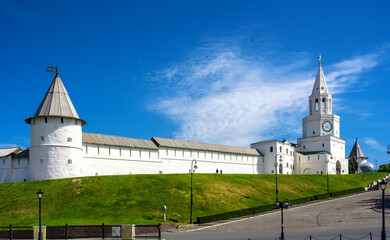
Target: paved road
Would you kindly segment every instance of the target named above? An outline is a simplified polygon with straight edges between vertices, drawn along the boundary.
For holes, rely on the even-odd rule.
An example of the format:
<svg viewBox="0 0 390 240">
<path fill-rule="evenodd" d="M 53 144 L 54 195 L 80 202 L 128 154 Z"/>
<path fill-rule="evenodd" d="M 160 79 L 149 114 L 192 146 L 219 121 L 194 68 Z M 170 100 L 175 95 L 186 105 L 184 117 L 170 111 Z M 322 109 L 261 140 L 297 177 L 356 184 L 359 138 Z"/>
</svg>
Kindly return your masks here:
<svg viewBox="0 0 390 240">
<path fill-rule="evenodd" d="M 292 207 L 284 211 L 286 239 L 303 239 L 312 233 L 320 235 L 320 239 L 329 239 L 341 233 L 347 236 L 358 236 L 362 237 L 369 232 L 380 235 L 381 225 L 382 220 L 381 215 L 381 191 L 373 191 L 360 194 L 318 202 L 300 206 Z M 276 239 L 280 234 L 280 211 L 272 212 L 258 215 L 247 218 L 237 219 L 229 221 L 214 223 L 207 225 L 200 225 L 178 230 L 173 233 L 164 234 L 164 239 L 249 239 Z M 390 205 L 386 205 L 386 212 L 390 217 Z M 386 202 L 390 202 L 389 196 L 386 196 Z M 390 228 L 390 218 L 388 221 Z"/>
</svg>

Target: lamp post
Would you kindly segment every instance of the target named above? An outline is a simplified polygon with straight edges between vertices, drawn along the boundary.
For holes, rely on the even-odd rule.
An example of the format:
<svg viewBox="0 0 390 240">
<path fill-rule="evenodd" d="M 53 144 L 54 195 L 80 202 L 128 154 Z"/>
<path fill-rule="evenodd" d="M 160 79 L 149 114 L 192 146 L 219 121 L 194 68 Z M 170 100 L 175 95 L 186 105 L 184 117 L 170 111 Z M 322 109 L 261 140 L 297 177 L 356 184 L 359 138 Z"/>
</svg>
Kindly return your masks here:
<svg viewBox="0 0 390 240">
<path fill-rule="evenodd" d="M 385 191 L 387 183 L 383 178 L 381 182 L 379 182 L 379 185 L 382 190 L 382 225 L 381 240 L 386 240 L 385 222 L 385 202 L 384 204 L 385 198 Z"/>
<path fill-rule="evenodd" d="M 278 164 L 277 157 L 280 156 L 280 157 L 279 161 L 282 162 L 282 154 L 276 154 L 275 157 L 275 164 L 274 162 L 275 169 L 275 173 L 276 189 L 276 200 L 278 203 L 278 192 L 277 177 L 277 168 Z"/>
<path fill-rule="evenodd" d="M 42 240 L 43 239 L 42 236 L 42 224 L 41 219 L 42 221 L 41 216 L 41 199 L 43 195 L 43 193 L 41 189 L 39 189 L 39 191 L 37 193 L 39 201 L 39 227 L 38 240 Z"/>
<path fill-rule="evenodd" d="M 192 188 L 193 178 L 193 174 L 198 167 L 196 164 L 197 164 L 197 163 L 196 159 L 193 159 L 191 163 L 191 167 L 190 171 L 191 177 L 191 197 L 190 214 L 190 224 L 192 224 L 193 223 L 192 218 L 193 201 L 193 193 Z"/>
<path fill-rule="evenodd" d="M 290 206 L 290 203 L 287 199 L 281 202 L 277 200 L 276 202 L 276 206 L 281 208 L 281 235 L 280 239 L 283 240 L 284 240 L 284 223 L 283 212 L 283 208 L 287 208 L 286 209 Z"/>
</svg>

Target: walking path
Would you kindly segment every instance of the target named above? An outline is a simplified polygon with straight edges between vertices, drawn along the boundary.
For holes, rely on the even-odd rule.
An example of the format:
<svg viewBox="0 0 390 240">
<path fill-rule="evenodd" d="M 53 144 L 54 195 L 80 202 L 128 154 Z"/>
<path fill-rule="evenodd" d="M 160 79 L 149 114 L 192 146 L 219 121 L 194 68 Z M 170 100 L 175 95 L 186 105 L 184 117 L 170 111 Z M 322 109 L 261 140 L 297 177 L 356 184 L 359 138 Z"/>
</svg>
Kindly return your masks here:
<svg viewBox="0 0 390 240">
<path fill-rule="evenodd" d="M 285 229 L 312 228 L 369 225 L 380 226 L 382 221 L 381 214 L 381 191 L 372 191 L 328 200 L 320 201 L 302 205 L 294 206 L 284 211 L 284 217 Z M 280 229 L 281 215 L 279 210 L 243 218 L 192 226 L 187 228 L 174 230 L 175 233 L 200 231 L 203 232 L 232 232 L 243 231 L 274 230 Z M 386 213 L 390 215 L 390 205 L 386 205 Z"/>
</svg>

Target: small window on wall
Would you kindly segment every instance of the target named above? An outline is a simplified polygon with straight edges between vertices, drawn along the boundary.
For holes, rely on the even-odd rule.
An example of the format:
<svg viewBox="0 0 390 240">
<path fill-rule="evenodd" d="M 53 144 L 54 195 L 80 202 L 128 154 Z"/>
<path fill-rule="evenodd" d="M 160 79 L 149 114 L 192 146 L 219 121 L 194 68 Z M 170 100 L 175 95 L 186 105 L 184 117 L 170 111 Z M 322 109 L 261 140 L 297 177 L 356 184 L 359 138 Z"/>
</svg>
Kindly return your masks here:
<svg viewBox="0 0 390 240">
<path fill-rule="evenodd" d="M 310 160 L 310 156 L 308 156 L 308 160 Z"/>
<path fill-rule="evenodd" d="M 320 155 L 318 155 L 318 161 L 320 159 Z"/>
<path fill-rule="evenodd" d="M 122 149 L 120 147 L 119 151 L 119 155 L 122 156 Z"/>
<path fill-rule="evenodd" d="M 324 143 L 322 143 L 322 147 L 324 147 Z"/>
<path fill-rule="evenodd" d="M 315 131 L 313 131 L 313 135 L 315 135 Z"/>
<path fill-rule="evenodd" d="M 3 159 L 3 164 L 5 164 L 5 159 Z"/>
<path fill-rule="evenodd" d="M 35 124 L 35 119 L 33 119 L 33 124 Z"/>
<path fill-rule="evenodd" d="M 286 154 L 288 154 L 288 149 L 286 149 Z"/>
<path fill-rule="evenodd" d="M 45 123 L 47 123 L 47 117 L 45 117 Z"/>
<path fill-rule="evenodd" d="M 270 152 L 273 152 L 273 147 L 271 145 L 270 150 Z"/>
<path fill-rule="evenodd" d="M 98 145 L 98 154 L 100 154 L 100 147 Z"/>
<path fill-rule="evenodd" d="M 86 152 L 88 155 L 88 145 L 86 145 Z"/>
<path fill-rule="evenodd" d="M 44 136 L 40 136 L 40 139 L 43 140 L 44 140 Z"/>
<path fill-rule="evenodd" d="M 72 142 L 72 138 L 70 137 L 68 137 L 67 140 L 68 142 Z"/>
<path fill-rule="evenodd" d="M 78 125 L 78 121 L 76 120 L 75 119 L 75 124 Z"/>
<path fill-rule="evenodd" d="M 282 152 L 282 146 L 280 146 L 280 152 Z"/>
<path fill-rule="evenodd" d="M 109 146 L 109 155 L 111 155 L 111 148 Z"/>
<path fill-rule="evenodd" d="M 62 117 L 61 119 L 61 123 L 64 123 L 64 119 Z"/>
<path fill-rule="evenodd" d="M 18 158 L 18 165 L 20 165 L 20 158 Z"/>
<path fill-rule="evenodd" d="M 305 145 L 303 145 L 303 149 L 305 149 Z"/>
<path fill-rule="evenodd" d="M 271 170 L 271 173 L 274 173 L 274 170 Z"/>
<path fill-rule="evenodd" d="M 72 159 L 68 159 L 68 164 L 72 164 Z"/>
</svg>

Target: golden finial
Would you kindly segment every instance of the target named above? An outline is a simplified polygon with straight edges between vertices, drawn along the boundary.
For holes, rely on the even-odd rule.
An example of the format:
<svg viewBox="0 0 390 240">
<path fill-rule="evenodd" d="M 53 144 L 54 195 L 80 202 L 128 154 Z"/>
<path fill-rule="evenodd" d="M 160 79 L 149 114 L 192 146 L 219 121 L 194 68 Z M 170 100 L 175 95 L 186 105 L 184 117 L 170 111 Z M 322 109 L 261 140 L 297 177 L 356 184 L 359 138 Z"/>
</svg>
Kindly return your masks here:
<svg viewBox="0 0 390 240">
<path fill-rule="evenodd" d="M 319 64 L 321 67 L 321 55 L 319 55 Z"/>
</svg>

